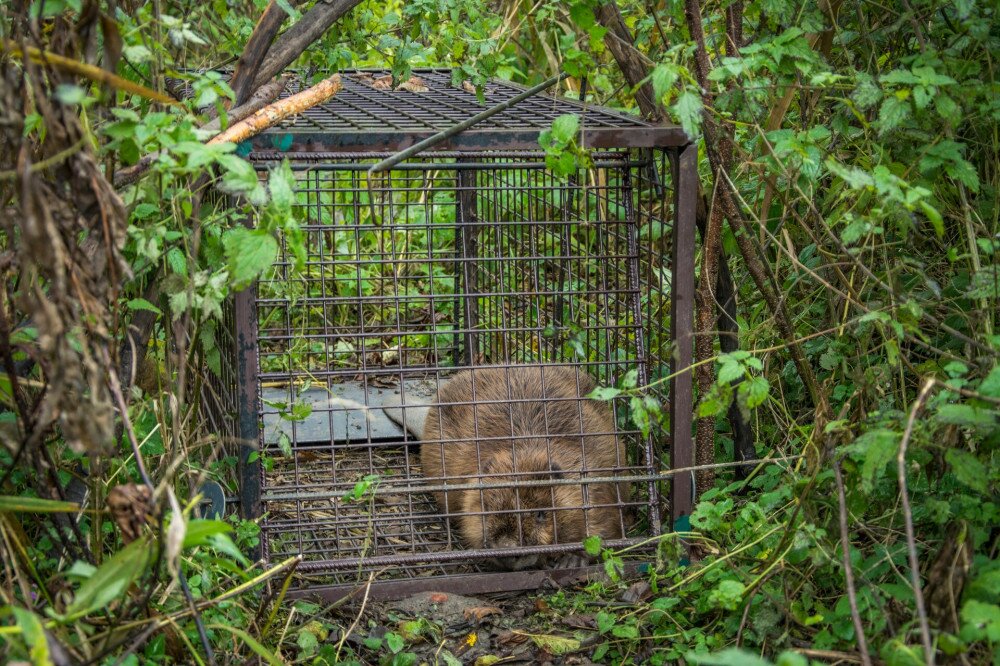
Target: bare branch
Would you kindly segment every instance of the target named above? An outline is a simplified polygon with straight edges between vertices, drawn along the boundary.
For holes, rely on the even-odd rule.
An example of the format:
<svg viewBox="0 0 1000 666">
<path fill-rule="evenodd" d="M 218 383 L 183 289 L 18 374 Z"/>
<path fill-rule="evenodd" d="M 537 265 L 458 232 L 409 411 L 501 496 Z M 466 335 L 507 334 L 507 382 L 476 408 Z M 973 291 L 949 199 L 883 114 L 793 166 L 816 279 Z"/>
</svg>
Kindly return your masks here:
<svg viewBox="0 0 1000 666">
<path fill-rule="evenodd" d="M 252 88 L 257 89 L 269 81 L 293 62 L 314 42 L 318 39 L 339 19 L 361 2 L 361 0 L 322 0 L 317 3 L 273 43 L 256 76 Z"/>
</svg>

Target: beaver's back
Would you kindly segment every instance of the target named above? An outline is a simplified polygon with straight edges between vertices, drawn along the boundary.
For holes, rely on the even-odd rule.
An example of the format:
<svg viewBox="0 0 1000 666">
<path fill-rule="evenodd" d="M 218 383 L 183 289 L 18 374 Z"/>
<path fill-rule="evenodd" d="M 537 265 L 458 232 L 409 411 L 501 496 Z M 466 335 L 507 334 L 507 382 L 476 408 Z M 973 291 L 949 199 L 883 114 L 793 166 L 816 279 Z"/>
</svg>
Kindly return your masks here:
<svg viewBox="0 0 1000 666">
<path fill-rule="evenodd" d="M 616 436 L 612 413 L 607 403 L 585 398 L 596 386 L 589 374 L 568 366 L 522 366 L 486 367 L 459 371 L 441 387 L 436 404 L 430 408 L 424 427 L 421 461 L 424 473 L 428 477 L 451 477 L 448 483 L 469 483 L 477 476 L 491 455 L 502 449 L 510 450 L 512 440 L 517 449 L 543 438 L 552 462 L 571 475 L 592 470 L 592 476 L 613 476 L 619 468 L 628 466 L 624 447 Z M 627 499 L 627 483 L 620 483 L 617 495 L 613 484 L 593 484 L 589 487 L 590 505 L 616 503 Z M 450 514 L 461 510 L 461 493 L 477 491 L 450 491 L 447 498 L 443 492 L 434 493 L 439 505 Z M 607 508 L 588 519 L 618 524 L 618 510 Z M 619 536 L 621 529 L 605 530 L 618 533 L 603 536 Z"/>
</svg>

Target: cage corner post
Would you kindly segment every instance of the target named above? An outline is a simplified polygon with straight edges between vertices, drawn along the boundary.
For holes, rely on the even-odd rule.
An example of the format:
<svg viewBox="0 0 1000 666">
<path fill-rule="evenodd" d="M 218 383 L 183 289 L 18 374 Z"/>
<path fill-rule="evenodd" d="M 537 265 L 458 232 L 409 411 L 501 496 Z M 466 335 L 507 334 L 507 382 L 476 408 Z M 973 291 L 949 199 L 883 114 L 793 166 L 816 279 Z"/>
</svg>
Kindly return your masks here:
<svg viewBox="0 0 1000 666">
<path fill-rule="evenodd" d="M 693 374 L 691 368 L 693 356 L 693 329 L 695 286 L 695 250 L 696 208 L 698 192 L 697 143 L 691 143 L 676 151 L 675 174 L 675 209 L 672 252 L 671 311 L 672 338 L 675 344 L 671 360 L 670 396 L 671 440 L 670 467 L 675 470 L 693 467 Z M 672 529 L 676 530 L 682 518 L 692 513 L 695 497 L 694 472 L 683 472 L 672 477 L 670 499 Z"/>
<path fill-rule="evenodd" d="M 262 469 L 260 459 L 251 460 L 252 453 L 260 451 L 260 430 L 258 384 L 258 343 L 256 305 L 256 287 L 252 285 L 234 294 L 234 319 L 236 338 L 236 367 L 238 418 L 237 432 L 239 440 L 238 468 L 240 507 L 241 517 L 246 520 L 253 520 L 261 516 L 261 479 Z M 254 558 L 260 558 L 262 546 L 257 546 Z"/>
</svg>

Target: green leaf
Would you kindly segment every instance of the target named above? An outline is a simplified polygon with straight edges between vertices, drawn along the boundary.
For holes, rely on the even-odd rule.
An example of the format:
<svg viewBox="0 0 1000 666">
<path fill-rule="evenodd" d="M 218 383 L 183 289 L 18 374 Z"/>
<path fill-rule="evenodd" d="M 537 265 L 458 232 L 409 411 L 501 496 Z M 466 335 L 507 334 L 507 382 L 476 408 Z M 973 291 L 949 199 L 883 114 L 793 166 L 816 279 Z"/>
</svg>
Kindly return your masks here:
<svg viewBox="0 0 1000 666">
<path fill-rule="evenodd" d="M 910 115 L 910 107 L 908 102 L 904 101 L 893 95 L 886 98 L 883 102 L 880 108 L 878 122 L 880 132 L 884 133 L 897 127 Z"/>
<path fill-rule="evenodd" d="M 226 534 L 216 534 L 208 537 L 207 541 L 209 547 L 216 551 L 227 555 L 244 566 L 248 568 L 251 564 L 249 560 L 243 553 L 232 539 Z"/>
<path fill-rule="evenodd" d="M 737 580 L 723 580 L 719 584 L 709 595 L 709 602 L 715 606 L 727 610 L 734 610 L 740 606 L 746 588 L 744 584 Z"/>
<path fill-rule="evenodd" d="M 51 661 L 47 639 L 41 622 L 38 616 L 29 610 L 12 605 L 12 611 L 23 638 L 29 649 L 29 655 L 34 666 L 51 666 L 53 662 Z"/>
<path fill-rule="evenodd" d="M 221 534 L 226 534 L 232 531 L 232 526 L 225 522 L 220 520 L 200 519 L 193 519 L 188 521 L 183 546 L 185 548 L 192 548 L 200 546 L 207 545 L 211 536 Z"/>
<path fill-rule="evenodd" d="M 601 551 L 601 537 L 598 535 L 590 535 L 583 542 L 584 548 L 587 554 L 595 557 L 599 555 Z"/>
<path fill-rule="evenodd" d="M 756 376 L 740 384 L 739 391 L 745 398 L 746 408 L 753 409 L 764 403 L 769 393 L 770 384 L 766 378 L 762 376 Z"/>
<path fill-rule="evenodd" d="M 614 387 L 597 387 L 586 397 L 599 400 L 610 400 L 616 397 L 622 393 L 622 390 Z"/>
<path fill-rule="evenodd" d="M 599 611 L 596 617 L 596 622 L 599 633 L 604 634 L 609 632 L 617 622 L 617 618 L 613 615 L 604 611 Z"/>
<path fill-rule="evenodd" d="M 162 314 L 160 309 L 144 298 L 136 298 L 129 301 L 127 305 L 130 310 L 144 310 L 153 312 L 157 314 Z"/>
<path fill-rule="evenodd" d="M 951 123 L 955 124 L 961 120 L 961 107 L 955 102 L 953 98 L 945 94 L 937 94 L 934 99 L 934 105 L 937 112 L 942 119 Z"/>
<path fill-rule="evenodd" d="M 776 661 L 776 666 L 808 666 L 808 660 L 803 655 L 791 651 L 781 652 Z"/>
<path fill-rule="evenodd" d="M 596 18 L 592 8 L 584 2 L 578 2 L 570 7 L 570 15 L 574 23 L 584 30 L 587 30 L 596 23 Z"/>
<path fill-rule="evenodd" d="M 100 567 L 84 582 L 76 593 L 73 601 L 66 610 L 64 619 L 71 619 L 84 616 L 100 608 L 107 606 L 122 595 L 141 574 L 145 572 L 151 561 L 153 553 L 149 537 L 142 535 L 102 563 Z"/>
<path fill-rule="evenodd" d="M 862 462 L 861 479 L 861 487 L 863 492 L 867 494 L 872 493 L 874 480 L 881 477 L 885 467 L 894 457 L 898 450 L 902 435 L 895 431 L 886 429 L 874 429 L 864 433 L 845 449 L 853 458 Z"/>
<path fill-rule="evenodd" d="M 208 628 L 227 631 L 231 633 L 242 641 L 256 654 L 272 666 L 284 666 L 285 662 L 279 658 L 246 632 L 238 628 L 227 625 L 217 624 L 212 624 Z"/>
<path fill-rule="evenodd" d="M 985 638 L 994 643 L 1000 640 L 1000 606 L 986 603 L 976 600 L 969 600 L 962 606 L 961 617 L 963 621 L 972 631 L 976 641 Z"/>
<path fill-rule="evenodd" d="M 985 379 L 981 383 L 978 388 L 978 392 L 985 396 L 997 398 L 1000 398 L 1000 364 L 992 369 Z"/>
<path fill-rule="evenodd" d="M 703 105 L 701 96 L 691 90 L 685 90 L 678 98 L 672 108 L 673 112 L 677 118 L 685 132 L 689 137 L 694 138 L 700 134 L 700 128 Z"/>
<path fill-rule="evenodd" d="M 934 207 L 922 199 L 919 204 L 922 210 L 930 222 L 938 238 L 943 237 L 945 229 L 943 219 L 941 213 Z"/>
<path fill-rule="evenodd" d="M 637 626 L 633 623 L 629 622 L 630 623 L 618 623 L 613 626 L 611 631 L 612 635 L 618 638 L 629 639 L 635 639 L 639 637 L 639 631 Z"/>
<path fill-rule="evenodd" d="M 257 172 L 250 163 L 237 156 L 229 154 L 223 154 L 216 157 L 217 161 L 225 170 L 222 180 L 219 186 L 222 191 L 230 193 L 240 193 L 251 192 L 260 186 Z"/>
<path fill-rule="evenodd" d="M 734 380 L 743 378 L 745 374 L 745 369 L 741 363 L 734 361 L 727 361 L 722 363 L 719 369 L 717 381 L 721 384 L 729 384 Z"/>
<path fill-rule="evenodd" d="M 730 648 L 714 654 L 708 655 L 692 652 L 688 652 L 685 656 L 686 661 L 693 664 L 703 664 L 707 666 L 772 666 L 769 662 L 765 660 L 753 653 L 737 648 Z"/>
<path fill-rule="evenodd" d="M 69 513 L 79 511 L 81 507 L 76 503 L 31 497 L 0 496 L 0 512 L 25 513 Z"/>
<path fill-rule="evenodd" d="M 297 21 L 301 16 L 301 12 L 297 9 L 287 0 L 275 0 L 277 5 L 285 12 L 292 21 Z"/>
<path fill-rule="evenodd" d="M 394 632 L 389 632 L 384 635 L 384 639 L 391 652 L 395 654 L 399 653 L 405 645 L 404 639 L 398 634 Z"/>
<path fill-rule="evenodd" d="M 446 666 L 463 666 L 462 661 L 457 658 L 449 651 L 445 649 L 441 651 L 440 655 Z"/>
<path fill-rule="evenodd" d="M 166 255 L 166 261 L 173 273 L 184 276 L 187 276 L 187 260 L 182 251 L 179 248 L 175 247 L 169 250 Z"/>
<path fill-rule="evenodd" d="M 651 76 L 654 94 L 656 100 L 661 102 L 669 94 L 673 92 L 673 87 L 677 80 L 678 76 L 676 69 L 671 66 L 660 64 L 655 67 Z"/>
<path fill-rule="evenodd" d="M 948 404 L 939 408 L 937 412 L 937 418 L 941 423 L 978 427 L 992 427 L 996 421 L 996 412 L 968 404 Z"/>
<path fill-rule="evenodd" d="M 223 243 L 228 266 L 234 283 L 241 286 L 257 278 L 261 273 L 272 265 L 277 257 L 279 248 L 276 240 L 269 233 L 259 230 L 252 230 L 241 227 L 237 227 L 228 231 L 223 238 Z"/>
<path fill-rule="evenodd" d="M 553 138 L 558 142 L 564 145 L 573 140 L 579 129 L 580 117 L 575 114 L 563 114 L 553 121 L 551 130 Z"/>
<path fill-rule="evenodd" d="M 275 206 L 284 211 L 290 212 L 295 200 L 294 194 L 296 183 L 294 175 L 287 159 L 282 161 L 281 165 L 270 172 L 269 181 L 269 188 L 271 199 Z"/>
<path fill-rule="evenodd" d="M 945 459 L 960 482 L 978 492 L 986 494 L 988 488 L 988 471 L 984 464 L 975 456 L 961 449 L 949 449 L 945 455 Z"/>
<path fill-rule="evenodd" d="M 945 166 L 945 172 L 954 179 L 962 183 L 974 193 L 978 193 L 980 188 L 980 182 L 976 169 L 971 163 L 964 159 L 959 159 Z"/>
</svg>

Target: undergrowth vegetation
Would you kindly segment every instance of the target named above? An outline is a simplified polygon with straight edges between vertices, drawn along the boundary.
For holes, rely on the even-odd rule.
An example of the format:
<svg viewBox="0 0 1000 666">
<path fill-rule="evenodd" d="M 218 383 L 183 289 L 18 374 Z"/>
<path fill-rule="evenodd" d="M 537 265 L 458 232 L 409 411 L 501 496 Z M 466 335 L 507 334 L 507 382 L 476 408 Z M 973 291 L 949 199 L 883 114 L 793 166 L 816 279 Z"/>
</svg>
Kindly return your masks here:
<svg viewBox="0 0 1000 666">
<path fill-rule="evenodd" d="M 719 255 L 736 276 L 739 351 L 700 353 L 698 417 L 713 431 L 711 459 L 733 461 L 734 435 L 726 415 L 733 400 L 755 430 L 758 464 L 745 480 L 724 469 L 705 482 L 689 526 L 662 539 L 654 562 L 633 576 L 622 576 L 622 555 L 587 544 L 607 564 L 607 580 L 549 595 L 529 634 L 544 655 L 586 654 L 597 663 L 780 663 L 988 664 L 1000 662 L 1000 460 L 1000 83 L 1000 21 L 995 4 L 960 1 L 858 2 L 598 0 L 367 0 L 357 5 L 295 61 L 310 83 L 345 67 L 380 65 L 404 80 L 421 65 L 453 66 L 474 86 L 496 75 L 529 85 L 565 70 L 563 93 L 634 112 L 673 120 L 699 141 L 705 218 L 723 254 L 699 257 L 700 307 L 711 309 Z M 266 5 L 263 1 L 17 2 L 3 4 L 0 51 L 0 271 L 0 660 L 35 664 L 246 663 L 461 663 L 451 652 L 417 649 L 443 639 L 432 618 L 409 620 L 375 636 L 353 612 L 285 599 L 285 585 L 299 561 L 255 563 L 258 526 L 231 513 L 207 517 L 195 499 L 208 478 L 236 493 L 237 461 L 222 432 L 201 417 L 205 387 L 226 371 L 222 348 L 226 298 L 267 272 L 280 252 L 293 271 L 309 271 L 291 168 L 279 165 L 261 179 L 230 143 L 210 144 L 203 124 L 235 97 L 224 76 L 193 71 L 235 64 Z M 567 173 L 588 164 L 574 138 L 579 120 L 561 119 L 543 141 L 553 171 Z M 663 423 L 669 412 L 635 386 L 610 391 L 633 399 L 633 419 Z M 114 174 L 152 154 L 146 175 L 115 187 Z M 378 274 L 345 275 L 344 292 L 377 288 Z M 638 82 L 624 77 L 615 54 L 621 50 L 645 72 Z M 310 2 L 274 3 L 298 20 Z M 555 619 L 583 614 L 589 622 L 566 630 Z M 615 33 L 616 6 L 634 46 Z M 426 252 L 455 238 L 419 238 Z M 178 79 L 188 81 L 192 95 L 174 99 Z M 663 230 L 644 229 L 640 238 L 657 243 Z M 270 283 L 294 297 L 295 281 Z M 451 282 L 427 275 L 444 294 Z"/>
</svg>

